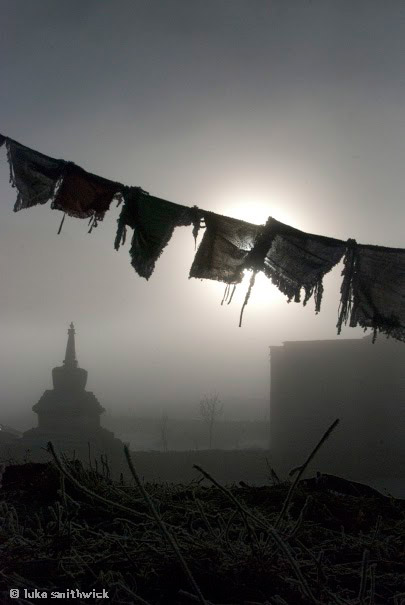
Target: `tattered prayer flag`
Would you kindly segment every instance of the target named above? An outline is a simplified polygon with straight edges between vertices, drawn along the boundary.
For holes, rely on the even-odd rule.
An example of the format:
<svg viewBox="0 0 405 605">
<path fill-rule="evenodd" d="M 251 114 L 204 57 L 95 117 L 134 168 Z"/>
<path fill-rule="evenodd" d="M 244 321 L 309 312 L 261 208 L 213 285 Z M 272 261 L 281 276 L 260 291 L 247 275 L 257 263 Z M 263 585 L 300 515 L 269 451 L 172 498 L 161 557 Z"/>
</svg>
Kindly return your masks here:
<svg viewBox="0 0 405 605">
<path fill-rule="evenodd" d="M 57 184 L 62 174 L 65 164 L 64 160 L 56 160 L 33 150 L 18 143 L 10 139 L 6 139 L 7 153 L 10 170 L 10 181 L 13 187 L 17 188 L 18 192 L 17 199 L 14 206 L 14 211 L 18 211 L 24 208 L 28 208 L 40 204 L 45 204 L 48 200 L 53 199 Z"/>
<path fill-rule="evenodd" d="M 322 279 L 341 259 L 345 250 L 344 242 L 334 239 L 305 233 L 270 218 L 264 226 L 255 225 L 227 217 L 205 212 L 204 216 L 207 228 L 194 260 L 189 277 L 222 281 L 228 284 L 236 284 L 242 281 L 245 269 L 251 269 L 253 272 L 240 316 L 240 326 L 242 319 L 243 311 L 248 301 L 255 282 L 255 277 L 258 271 L 263 271 L 281 291 L 288 296 L 288 300 L 300 301 L 301 289 L 305 290 L 304 305 L 314 293 L 316 312 L 320 310 L 323 288 Z"/>
<path fill-rule="evenodd" d="M 273 218 L 269 218 L 263 230 L 256 247 L 253 251 L 248 263 L 256 270 L 263 270 L 266 276 L 288 297 L 288 301 L 301 302 L 301 289 L 305 290 L 304 306 L 314 294 L 316 312 L 320 311 L 323 289 L 323 277 L 342 259 L 346 246 L 343 241 L 322 236 L 306 233 L 282 223 Z"/>
<path fill-rule="evenodd" d="M 52 204 L 52 208 L 61 210 L 71 216 L 79 218 L 85 218 L 94 217 L 98 222 L 102 220 L 106 211 L 108 211 L 113 198 L 119 193 L 123 186 L 120 184 L 87 172 L 79 166 L 69 162 L 64 170 L 63 179 L 55 198 Z"/>
<path fill-rule="evenodd" d="M 405 250 L 401 249 L 357 244 L 351 239 L 345 258 L 341 291 L 342 296 L 338 324 L 338 334 L 350 315 L 350 327 L 360 326 L 364 328 L 372 328 L 374 332 L 374 341 L 378 330 L 405 343 Z"/>
<path fill-rule="evenodd" d="M 232 218 L 205 211 L 203 213 L 206 226 L 206 230 L 193 262 L 189 277 L 222 281 L 227 284 L 236 284 L 242 282 L 245 266 L 245 262 L 256 241 L 262 227 Z"/>
<path fill-rule="evenodd" d="M 124 188 L 123 194 L 124 200 L 124 206 L 119 217 L 117 235 L 114 248 L 118 249 L 125 232 L 125 226 L 129 226 L 134 230 L 130 248 L 131 264 L 139 275 L 147 279 L 152 275 L 157 260 L 170 240 L 176 227 L 194 224 L 195 228 L 199 221 L 197 208 L 186 207 L 149 195 L 138 187 Z"/>
</svg>

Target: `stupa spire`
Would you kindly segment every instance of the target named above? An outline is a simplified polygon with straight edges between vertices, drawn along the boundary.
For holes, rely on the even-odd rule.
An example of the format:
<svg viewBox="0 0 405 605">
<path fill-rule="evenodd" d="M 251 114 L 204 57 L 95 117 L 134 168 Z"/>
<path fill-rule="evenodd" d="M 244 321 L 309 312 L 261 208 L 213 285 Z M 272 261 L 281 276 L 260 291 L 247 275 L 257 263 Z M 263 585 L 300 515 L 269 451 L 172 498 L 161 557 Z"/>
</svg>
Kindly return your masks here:
<svg viewBox="0 0 405 605">
<path fill-rule="evenodd" d="M 78 367 L 78 362 L 76 357 L 75 344 L 75 331 L 73 323 L 71 323 L 68 330 L 68 338 L 66 348 L 65 358 L 62 366 L 53 368 L 52 374 L 54 389 L 60 392 L 69 392 L 72 390 L 84 390 L 87 379 L 87 370 Z"/>
<path fill-rule="evenodd" d="M 64 363 L 63 361 L 65 367 L 75 368 L 78 366 L 78 362 L 76 358 L 75 343 L 75 331 L 73 322 L 72 321 L 68 330 L 68 337 L 65 356 Z"/>
</svg>

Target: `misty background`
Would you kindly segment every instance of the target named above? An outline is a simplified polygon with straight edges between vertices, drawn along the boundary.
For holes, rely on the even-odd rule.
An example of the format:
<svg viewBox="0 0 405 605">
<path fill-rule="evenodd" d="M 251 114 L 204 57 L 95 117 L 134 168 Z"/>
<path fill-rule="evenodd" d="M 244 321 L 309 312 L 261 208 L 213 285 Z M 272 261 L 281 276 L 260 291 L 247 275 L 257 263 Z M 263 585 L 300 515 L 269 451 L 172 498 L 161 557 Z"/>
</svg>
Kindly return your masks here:
<svg viewBox="0 0 405 605">
<path fill-rule="evenodd" d="M 50 156 L 70 160 L 89 171 L 128 185 L 138 185 L 158 197 L 262 224 L 270 215 L 303 231 L 383 246 L 402 247 L 404 222 L 405 96 L 405 7 L 403 1 L 247 1 L 157 2 L 38 1 L 0 0 L 0 71 L 1 133 Z M 68 323 L 75 321 L 78 364 L 89 371 L 88 390 L 93 390 L 109 415 L 159 416 L 164 409 L 170 417 L 198 419 L 198 402 L 204 394 L 216 391 L 224 403 L 224 420 L 268 420 L 270 375 L 269 346 L 292 340 L 335 339 L 342 265 L 326 276 L 321 313 L 315 316 L 313 299 L 304 307 L 287 301 L 265 277 L 261 276 L 246 308 L 242 329 L 237 324 L 248 281 L 239 286 L 230 306 L 220 306 L 225 284 L 187 279 L 195 248 L 190 228 L 177 228 L 148 283 L 131 268 L 127 243 L 117 253 L 113 248 L 118 211 L 114 204 L 99 227 L 87 235 L 87 222 L 67 217 L 61 235 L 56 235 L 63 214 L 46 205 L 13 213 L 16 192 L 10 185 L 4 146 L 0 151 L 0 264 L 1 338 L 0 343 L 1 421 L 23 430 L 37 424 L 31 407 L 51 384 L 51 369 L 64 359 Z M 363 337 L 362 329 L 345 328 L 340 338 Z"/>
</svg>

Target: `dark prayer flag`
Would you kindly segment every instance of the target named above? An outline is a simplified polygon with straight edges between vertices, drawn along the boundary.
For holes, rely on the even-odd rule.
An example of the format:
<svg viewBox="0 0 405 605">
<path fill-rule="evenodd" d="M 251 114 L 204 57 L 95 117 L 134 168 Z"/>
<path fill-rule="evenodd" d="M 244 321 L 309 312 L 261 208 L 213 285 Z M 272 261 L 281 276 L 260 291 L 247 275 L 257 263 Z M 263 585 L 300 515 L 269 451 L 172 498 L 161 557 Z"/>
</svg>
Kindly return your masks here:
<svg viewBox="0 0 405 605">
<path fill-rule="evenodd" d="M 138 187 L 128 187 L 123 190 L 124 206 L 119 217 L 117 235 L 114 248 L 118 249 L 124 234 L 125 226 L 129 226 L 134 230 L 130 248 L 131 264 L 139 275 L 147 279 L 152 275 L 157 260 L 170 240 L 176 227 L 194 225 L 198 219 L 197 209 L 184 206 L 151 196 Z"/>
<path fill-rule="evenodd" d="M 97 221 L 101 221 L 108 210 L 113 199 L 123 187 L 121 184 L 111 181 L 90 173 L 70 162 L 68 162 L 64 171 L 63 179 L 55 198 L 52 204 L 52 208 L 61 210 L 71 216 L 79 218 L 85 218 L 94 217 Z"/>
<path fill-rule="evenodd" d="M 7 152 L 10 169 L 10 181 L 13 187 L 17 188 L 18 192 L 17 199 L 14 206 L 14 211 L 18 211 L 24 208 L 28 208 L 40 204 L 45 204 L 49 199 L 53 199 L 55 192 L 56 186 L 61 176 L 65 163 L 63 160 L 57 160 L 42 154 L 20 144 L 10 139 L 6 139 Z"/>
<path fill-rule="evenodd" d="M 301 288 L 305 293 L 303 304 L 305 305 L 313 294 L 315 299 L 315 311 L 319 312 L 321 304 L 323 289 L 323 278 L 342 258 L 346 247 L 343 241 L 313 234 L 309 234 L 284 224 L 273 218 L 269 218 L 262 231 L 260 238 L 247 263 L 254 270 L 262 270 L 278 288 L 284 294 L 288 297 L 288 301 L 301 302 Z"/>
<path fill-rule="evenodd" d="M 190 272 L 189 278 L 209 279 L 221 281 L 227 284 L 236 284 L 242 282 L 247 257 L 253 248 L 261 228 L 260 226 L 210 212 L 203 212 L 206 228 L 203 238 L 195 256 Z"/>
<path fill-rule="evenodd" d="M 374 340 L 378 331 L 405 342 L 405 250 L 401 249 L 357 244 L 354 240 L 350 240 L 345 258 L 341 291 L 342 296 L 338 324 L 338 334 L 342 326 L 350 318 L 349 323 L 350 327 L 360 326 L 364 328 L 370 328 L 374 330 Z"/>
</svg>

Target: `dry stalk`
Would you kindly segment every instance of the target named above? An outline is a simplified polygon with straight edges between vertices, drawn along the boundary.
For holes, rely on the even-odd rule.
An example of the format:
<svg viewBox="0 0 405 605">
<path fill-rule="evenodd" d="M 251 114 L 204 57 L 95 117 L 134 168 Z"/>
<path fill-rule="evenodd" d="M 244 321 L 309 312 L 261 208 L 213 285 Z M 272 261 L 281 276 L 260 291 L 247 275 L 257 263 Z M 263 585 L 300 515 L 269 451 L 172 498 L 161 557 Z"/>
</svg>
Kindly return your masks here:
<svg viewBox="0 0 405 605">
<path fill-rule="evenodd" d="M 72 484 L 84 493 L 93 498 L 107 505 L 112 506 L 133 516 L 138 517 L 142 517 L 143 519 L 152 520 L 150 516 L 145 513 L 140 512 L 103 497 L 97 494 L 91 490 L 87 488 L 74 478 L 63 466 L 57 455 L 53 446 L 52 442 L 48 442 L 47 448 L 51 453 L 59 469 Z"/>
<path fill-rule="evenodd" d="M 361 579 L 358 597 L 359 605 L 364 605 L 366 589 L 367 577 L 369 559 L 370 551 L 366 548 L 363 553 L 362 565 L 361 574 Z"/>
<path fill-rule="evenodd" d="M 215 485 L 229 498 L 230 498 L 240 511 L 242 516 L 249 517 L 253 519 L 268 530 L 276 544 L 285 555 L 296 575 L 303 591 L 314 603 L 318 604 L 319 602 L 312 592 L 298 564 L 288 546 L 283 540 L 275 528 L 260 519 L 254 515 L 248 510 L 243 507 L 240 503 L 228 489 L 221 485 L 206 471 L 196 464 L 192 466 L 201 472 L 201 473 Z"/>
<path fill-rule="evenodd" d="M 201 605 L 209 605 L 205 599 L 186 562 L 182 555 L 175 539 L 166 526 L 158 512 L 152 500 L 146 491 L 134 467 L 128 447 L 124 445 L 124 452 L 132 475 L 136 483 L 160 529 L 163 535 L 171 546 L 181 565 L 192 587 L 196 594 Z"/>
<path fill-rule="evenodd" d="M 305 463 L 300 467 L 299 466 L 299 471 L 294 481 L 291 485 L 286 498 L 284 502 L 283 506 L 277 519 L 274 527 L 277 529 L 279 526 L 287 510 L 292 497 L 294 491 L 298 482 L 305 471 L 309 464 L 316 454 L 320 448 L 330 435 L 339 423 L 339 419 L 336 419 L 324 434 L 314 449 L 308 457 Z"/>
</svg>

